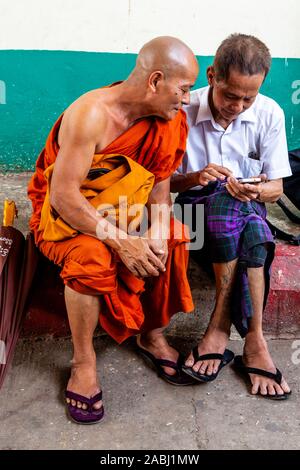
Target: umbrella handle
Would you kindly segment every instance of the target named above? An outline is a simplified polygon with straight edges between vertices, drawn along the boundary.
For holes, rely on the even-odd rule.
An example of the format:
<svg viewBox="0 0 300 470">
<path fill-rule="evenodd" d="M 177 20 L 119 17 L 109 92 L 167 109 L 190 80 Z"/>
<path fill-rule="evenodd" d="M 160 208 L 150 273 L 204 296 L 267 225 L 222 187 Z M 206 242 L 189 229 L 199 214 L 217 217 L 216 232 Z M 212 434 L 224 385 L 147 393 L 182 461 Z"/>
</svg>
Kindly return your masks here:
<svg viewBox="0 0 300 470">
<path fill-rule="evenodd" d="M 6 199 L 4 202 L 3 217 L 3 226 L 13 226 L 14 224 L 14 218 L 18 216 L 17 214 L 17 210 L 15 202 Z"/>
</svg>

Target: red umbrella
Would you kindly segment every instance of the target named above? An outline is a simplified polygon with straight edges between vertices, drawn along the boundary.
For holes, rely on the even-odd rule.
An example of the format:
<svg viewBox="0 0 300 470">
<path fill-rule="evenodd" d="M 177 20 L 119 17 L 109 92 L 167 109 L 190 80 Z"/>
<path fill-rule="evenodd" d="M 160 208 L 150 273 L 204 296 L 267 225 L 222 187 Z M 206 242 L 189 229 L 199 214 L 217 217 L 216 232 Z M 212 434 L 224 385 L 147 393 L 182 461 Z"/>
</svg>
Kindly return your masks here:
<svg viewBox="0 0 300 470">
<path fill-rule="evenodd" d="M 21 232 L 13 227 L 14 218 L 16 214 L 16 208 L 13 201 L 5 201 L 4 206 L 3 224 L 0 230 L 0 389 L 2 385 L 13 356 L 14 349 L 20 332 L 25 311 L 25 306 L 36 268 L 38 259 L 38 252 L 35 246 L 32 234 L 27 235 L 26 240 Z"/>
</svg>

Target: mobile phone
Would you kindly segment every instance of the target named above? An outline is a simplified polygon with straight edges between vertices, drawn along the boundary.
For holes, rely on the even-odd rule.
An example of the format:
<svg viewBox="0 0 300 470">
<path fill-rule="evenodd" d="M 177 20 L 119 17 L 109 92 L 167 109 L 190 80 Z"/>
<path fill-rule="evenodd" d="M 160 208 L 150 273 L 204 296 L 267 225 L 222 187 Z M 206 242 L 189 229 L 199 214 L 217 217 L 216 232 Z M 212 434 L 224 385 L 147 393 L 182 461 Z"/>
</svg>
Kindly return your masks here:
<svg viewBox="0 0 300 470">
<path fill-rule="evenodd" d="M 249 183 L 249 184 L 254 183 L 260 183 L 262 181 L 260 177 L 252 177 L 250 178 L 244 178 L 238 179 L 238 182 L 242 184 Z"/>
</svg>

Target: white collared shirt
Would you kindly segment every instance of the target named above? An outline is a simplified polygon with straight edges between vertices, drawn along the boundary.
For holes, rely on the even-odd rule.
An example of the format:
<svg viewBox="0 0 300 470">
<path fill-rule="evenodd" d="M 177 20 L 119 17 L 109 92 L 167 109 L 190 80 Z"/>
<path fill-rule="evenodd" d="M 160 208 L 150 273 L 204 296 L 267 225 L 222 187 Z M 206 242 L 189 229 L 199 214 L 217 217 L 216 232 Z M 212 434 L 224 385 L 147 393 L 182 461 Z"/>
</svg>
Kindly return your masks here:
<svg viewBox="0 0 300 470">
<path fill-rule="evenodd" d="M 291 175 L 285 129 L 285 121 L 283 111 L 275 101 L 263 95 L 258 94 L 253 104 L 230 124 L 226 130 L 214 120 L 208 102 L 209 86 L 191 91 L 191 100 L 189 105 L 184 107 L 188 117 L 189 131 L 186 154 L 181 165 L 175 173 L 182 174 L 201 170 L 210 163 L 214 163 L 226 167 L 232 171 L 235 177 L 253 177 L 265 172 L 269 180 L 281 178 Z"/>
</svg>

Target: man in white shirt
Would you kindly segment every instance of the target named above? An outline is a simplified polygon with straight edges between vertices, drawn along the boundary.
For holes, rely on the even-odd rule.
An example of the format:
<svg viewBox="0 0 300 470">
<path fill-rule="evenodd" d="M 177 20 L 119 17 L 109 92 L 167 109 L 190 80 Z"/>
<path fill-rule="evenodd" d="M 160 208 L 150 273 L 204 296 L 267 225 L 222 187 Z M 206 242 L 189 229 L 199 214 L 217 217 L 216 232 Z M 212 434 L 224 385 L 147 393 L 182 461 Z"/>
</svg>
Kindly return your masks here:
<svg viewBox="0 0 300 470">
<path fill-rule="evenodd" d="M 226 347 L 233 321 L 241 335 L 246 337 L 243 356 L 236 356 L 234 366 L 252 382 L 252 393 L 275 399 L 286 399 L 290 393 L 290 388 L 275 366 L 269 353 L 262 331 L 262 316 L 268 289 L 268 270 L 274 249 L 273 237 L 265 221 L 265 202 L 275 202 L 283 193 L 282 178 L 290 175 L 283 111 L 273 100 L 258 93 L 270 67 L 271 59 L 268 48 L 257 37 L 235 34 L 224 40 L 218 49 L 212 66 L 206 70 L 209 86 L 192 92 L 190 104 L 185 108 L 190 128 L 186 154 L 181 166 L 172 178 L 171 191 L 180 193 L 177 201 L 182 205 L 186 203 L 205 203 L 207 241 L 210 246 L 210 255 L 216 279 L 216 303 L 206 332 L 200 343 L 189 356 L 183 368 L 186 373 L 203 382 L 214 380 L 223 366 L 232 361 L 233 355 Z M 240 183 L 238 178 L 246 178 L 260 176 L 262 182 L 254 184 Z M 233 309 L 238 310 L 239 320 L 235 323 Z"/>
</svg>

